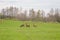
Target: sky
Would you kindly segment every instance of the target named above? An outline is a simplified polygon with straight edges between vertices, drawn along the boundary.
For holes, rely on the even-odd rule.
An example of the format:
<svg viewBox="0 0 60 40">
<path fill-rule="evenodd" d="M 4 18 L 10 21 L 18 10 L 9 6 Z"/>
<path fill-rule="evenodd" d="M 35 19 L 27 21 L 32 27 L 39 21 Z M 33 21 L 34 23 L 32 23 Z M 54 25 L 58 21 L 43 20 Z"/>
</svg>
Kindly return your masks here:
<svg viewBox="0 0 60 40">
<path fill-rule="evenodd" d="M 47 12 L 52 8 L 60 8 L 60 0 L 0 0 L 0 11 L 3 7 L 4 8 L 12 6 L 20 8 L 21 7 L 24 9 L 29 10 L 27 9 L 32 9 L 32 8 L 36 10 L 42 9 Z"/>
</svg>

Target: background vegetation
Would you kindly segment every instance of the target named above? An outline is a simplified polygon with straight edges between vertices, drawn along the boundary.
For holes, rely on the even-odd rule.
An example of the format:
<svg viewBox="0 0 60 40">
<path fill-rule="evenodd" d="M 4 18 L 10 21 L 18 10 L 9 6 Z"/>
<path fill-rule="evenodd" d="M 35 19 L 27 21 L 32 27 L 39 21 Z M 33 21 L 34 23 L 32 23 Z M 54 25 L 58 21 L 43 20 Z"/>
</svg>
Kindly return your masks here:
<svg viewBox="0 0 60 40">
<path fill-rule="evenodd" d="M 25 10 L 24 11 L 21 7 L 20 9 L 15 7 L 10 7 L 8 8 L 9 7 L 2 9 L 0 15 L 0 19 L 7 19 L 5 18 L 10 19 L 14 19 L 12 18 L 22 21 L 38 21 L 42 22 L 40 21 L 45 22 L 60 22 L 60 9 L 56 8 L 57 9 L 50 8 L 52 9 L 48 12 L 50 13 L 45 13 L 45 11 L 44 10 L 40 10 L 40 9 L 37 11 L 36 11 L 33 9 L 27 10 L 29 11 Z"/>
</svg>

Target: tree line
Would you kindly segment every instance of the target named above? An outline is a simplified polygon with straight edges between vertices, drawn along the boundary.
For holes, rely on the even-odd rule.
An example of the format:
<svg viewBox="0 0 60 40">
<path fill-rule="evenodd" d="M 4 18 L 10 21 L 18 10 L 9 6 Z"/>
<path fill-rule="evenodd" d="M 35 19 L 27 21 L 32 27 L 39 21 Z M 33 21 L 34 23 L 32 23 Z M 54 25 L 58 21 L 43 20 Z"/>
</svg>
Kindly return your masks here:
<svg viewBox="0 0 60 40">
<path fill-rule="evenodd" d="M 56 8 L 56 9 L 51 8 L 51 10 L 47 13 L 46 14 L 44 10 L 40 10 L 40 9 L 37 11 L 36 11 L 33 9 L 28 10 L 30 11 L 24 10 L 23 11 L 21 7 L 20 9 L 16 7 L 5 7 L 7 8 L 3 8 L 0 13 L 0 19 L 7 19 L 5 18 L 12 19 L 17 19 L 21 21 L 36 21 L 49 22 L 60 22 L 60 9 Z"/>
</svg>

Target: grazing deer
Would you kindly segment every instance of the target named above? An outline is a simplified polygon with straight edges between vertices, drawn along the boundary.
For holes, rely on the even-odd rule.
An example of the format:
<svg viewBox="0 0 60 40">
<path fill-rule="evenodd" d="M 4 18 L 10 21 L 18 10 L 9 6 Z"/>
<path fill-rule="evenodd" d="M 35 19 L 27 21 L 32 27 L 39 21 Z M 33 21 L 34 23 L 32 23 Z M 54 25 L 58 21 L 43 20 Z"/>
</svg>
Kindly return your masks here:
<svg viewBox="0 0 60 40">
<path fill-rule="evenodd" d="M 23 24 L 19 27 L 24 27 L 24 24 Z"/>
<path fill-rule="evenodd" d="M 30 25 L 28 24 L 26 24 L 26 27 L 30 27 Z"/>
<path fill-rule="evenodd" d="M 36 27 L 36 24 L 33 24 L 33 27 Z"/>
</svg>

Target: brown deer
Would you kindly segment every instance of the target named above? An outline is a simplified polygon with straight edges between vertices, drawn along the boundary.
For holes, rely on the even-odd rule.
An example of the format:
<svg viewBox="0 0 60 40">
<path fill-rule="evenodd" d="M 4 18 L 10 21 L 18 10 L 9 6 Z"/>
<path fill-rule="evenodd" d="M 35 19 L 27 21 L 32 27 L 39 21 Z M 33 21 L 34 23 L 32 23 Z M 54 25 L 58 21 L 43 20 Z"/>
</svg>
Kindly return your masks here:
<svg viewBox="0 0 60 40">
<path fill-rule="evenodd" d="M 36 24 L 33 24 L 33 27 L 36 27 Z"/>
<path fill-rule="evenodd" d="M 23 24 L 19 27 L 24 27 L 24 24 Z"/>
<path fill-rule="evenodd" d="M 26 24 L 26 27 L 30 27 L 30 25 L 28 24 Z"/>
</svg>

